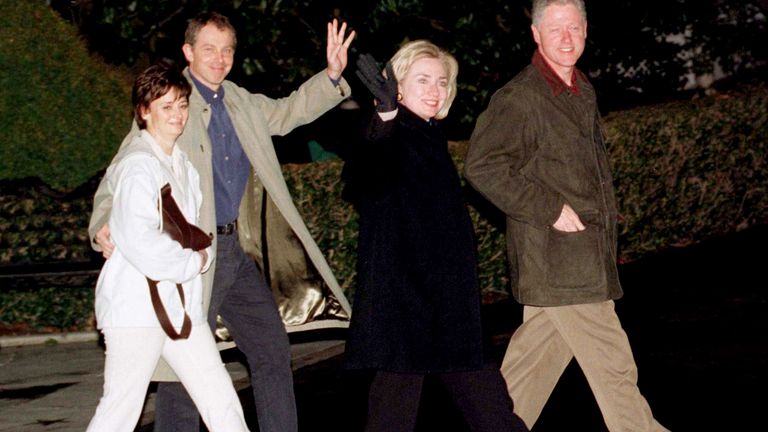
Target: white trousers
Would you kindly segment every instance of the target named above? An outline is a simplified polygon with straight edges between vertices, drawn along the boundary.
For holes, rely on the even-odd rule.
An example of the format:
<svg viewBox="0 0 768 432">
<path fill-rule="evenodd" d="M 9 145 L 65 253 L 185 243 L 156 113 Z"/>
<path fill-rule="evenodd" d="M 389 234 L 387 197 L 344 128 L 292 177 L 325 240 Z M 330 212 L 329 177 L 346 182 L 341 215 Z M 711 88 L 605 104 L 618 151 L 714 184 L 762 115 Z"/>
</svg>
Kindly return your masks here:
<svg viewBox="0 0 768 432">
<path fill-rule="evenodd" d="M 668 431 L 654 419 L 649 405 L 637 387 L 637 369 L 628 339 L 615 312 L 613 300 L 598 303 L 552 307 L 524 306 L 524 321 L 512 336 L 500 369 L 507 383 L 508 390 L 514 402 L 514 411 L 531 429 L 570 360 L 575 357 L 591 388 L 609 432 L 657 432 Z"/>
<path fill-rule="evenodd" d="M 241 406 L 228 372 L 222 362 L 210 330 L 207 324 L 193 326 L 189 339 L 173 341 L 159 328 L 109 328 L 103 330 L 106 345 L 104 377 L 104 393 L 87 429 L 88 432 L 133 432 L 139 419 L 152 374 L 161 356 L 175 372 L 195 403 L 206 426 L 212 432 L 231 432 L 248 431 Z"/>
</svg>

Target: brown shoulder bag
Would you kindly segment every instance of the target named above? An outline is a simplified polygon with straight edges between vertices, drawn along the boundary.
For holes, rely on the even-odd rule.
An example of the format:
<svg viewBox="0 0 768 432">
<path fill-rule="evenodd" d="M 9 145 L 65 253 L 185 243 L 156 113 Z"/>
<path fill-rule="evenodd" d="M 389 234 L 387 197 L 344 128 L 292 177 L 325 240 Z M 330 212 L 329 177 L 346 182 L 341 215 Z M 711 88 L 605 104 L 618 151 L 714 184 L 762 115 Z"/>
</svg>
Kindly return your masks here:
<svg viewBox="0 0 768 432">
<path fill-rule="evenodd" d="M 198 251 L 206 248 L 212 244 L 212 234 L 206 234 L 203 230 L 187 221 L 171 194 L 171 186 L 167 183 L 161 188 L 160 209 L 162 216 L 163 230 L 174 240 L 180 243 L 183 248 L 189 248 Z M 185 309 L 185 297 L 181 283 L 176 285 L 184 312 L 184 318 L 181 330 L 178 334 L 170 321 L 159 296 L 157 286 L 157 282 L 147 277 L 152 304 L 160 324 L 165 333 L 173 340 L 187 339 L 191 331 L 191 320 Z"/>
</svg>

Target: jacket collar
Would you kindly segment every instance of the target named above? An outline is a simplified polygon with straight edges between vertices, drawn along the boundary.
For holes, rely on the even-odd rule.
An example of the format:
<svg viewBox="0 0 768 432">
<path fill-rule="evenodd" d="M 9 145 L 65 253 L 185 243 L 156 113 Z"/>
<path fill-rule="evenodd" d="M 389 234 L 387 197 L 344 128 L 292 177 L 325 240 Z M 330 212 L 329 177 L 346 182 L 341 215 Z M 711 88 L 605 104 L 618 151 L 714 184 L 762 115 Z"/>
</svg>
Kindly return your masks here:
<svg viewBox="0 0 768 432">
<path fill-rule="evenodd" d="M 434 127 L 439 125 L 439 121 L 433 118 L 425 120 L 410 110 L 402 104 L 398 104 L 398 116 L 403 123 L 419 128 L 427 128 Z"/>
<path fill-rule="evenodd" d="M 426 139 L 425 143 L 435 141 L 442 143 L 445 139 L 445 137 L 441 122 L 433 118 L 429 120 L 425 120 L 411 111 L 403 105 L 399 105 L 396 120 L 405 128 L 423 135 Z"/>
<path fill-rule="evenodd" d="M 580 95 L 579 81 L 588 82 L 586 76 L 579 70 L 574 67 L 573 79 L 573 83 L 569 85 L 565 83 L 549 65 L 541 54 L 539 50 L 537 49 L 534 54 L 531 63 L 539 72 L 545 80 L 552 93 L 552 95 L 556 97 L 566 91 L 568 91 L 576 96 Z"/>
<path fill-rule="evenodd" d="M 191 70 L 187 67 L 186 71 L 193 85 L 201 95 L 204 101 L 208 104 L 214 104 L 215 102 L 223 100 L 225 91 L 222 84 L 217 91 L 214 91 L 205 85 L 195 77 Z"/>
</svg>

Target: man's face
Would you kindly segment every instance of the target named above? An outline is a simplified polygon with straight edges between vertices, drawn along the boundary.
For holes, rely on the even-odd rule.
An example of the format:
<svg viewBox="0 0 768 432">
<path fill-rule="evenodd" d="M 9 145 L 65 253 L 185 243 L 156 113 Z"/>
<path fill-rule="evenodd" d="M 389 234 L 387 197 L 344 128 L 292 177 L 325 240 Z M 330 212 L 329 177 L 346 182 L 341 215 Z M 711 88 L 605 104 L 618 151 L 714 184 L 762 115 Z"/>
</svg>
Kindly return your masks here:
<svg viewBox="0 0 768 432">
<path fill-rule="evenodd" d="M 548 63 L 567 84 L 572 84 L 570 80 L 572 71 L 584 49 L 586 36 L 587 24 L 576 6 L 569 4 L 564 5 L 552 4 L 546 8 L 543 16 L 539 24 L 531 26 L 534 39 L 539 46 L 539 50 Z"/>
<path fill-rule="evenodd" d="M 233 34 L 228 30 L 218 28 L 212 24 L 208 24 L 200 30 L 193 45 L 187 44 L 183 45 L 183 51 L 193 75 L 205 85 L 216 92 L 232 68 L 235 50 Z"/>
</svg>

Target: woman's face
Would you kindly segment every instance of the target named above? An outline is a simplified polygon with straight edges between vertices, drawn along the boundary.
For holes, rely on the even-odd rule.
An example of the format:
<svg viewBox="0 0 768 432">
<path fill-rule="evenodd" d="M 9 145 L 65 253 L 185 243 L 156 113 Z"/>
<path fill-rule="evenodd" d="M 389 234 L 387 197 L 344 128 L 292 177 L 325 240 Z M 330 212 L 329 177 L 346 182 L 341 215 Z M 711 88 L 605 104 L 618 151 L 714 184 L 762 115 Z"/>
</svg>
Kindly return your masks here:
<svg viewBox="0 0 768 432">
<path fill-rule="evenodd" d="M 399 83 L 399 90 L 402 96 L 400 103 L 417 115 L 425 120 L 433 118 L 442 108 L 445 103 L 448 92 L 448 74 L 442 62 L 438 58 L 424 57 L 414 62 Z"/>
<path fill-rule="evenodd" d="M 173 88 L 164 95 L 154 100 L 150 103 L 149 108 L 144 111 L 142 117 L 146 122 L 146 129 L 158 142 L 173 143 L 183 131 L 185 125 L 188 117 L 188 101 L 186 97 L 179 97 L 177 89 Z"/>
</svg>

